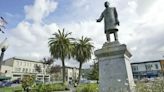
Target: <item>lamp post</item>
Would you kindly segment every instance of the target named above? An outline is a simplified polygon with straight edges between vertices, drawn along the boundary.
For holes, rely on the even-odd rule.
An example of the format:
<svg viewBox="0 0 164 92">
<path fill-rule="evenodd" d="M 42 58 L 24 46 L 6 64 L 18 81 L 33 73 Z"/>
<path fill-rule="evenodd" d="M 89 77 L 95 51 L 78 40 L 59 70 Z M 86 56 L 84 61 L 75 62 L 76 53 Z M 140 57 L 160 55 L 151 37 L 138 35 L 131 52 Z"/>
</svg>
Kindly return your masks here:
<svg viewBox="0 0 164 92">
<path fill-rule="evenodd" d="M 0 71 L 1 73 L 1 68 L 3 61 L 4 54 L 7 48 L 8 48 L 8 45 L 5 40 L 5 43 L 2 44 L 2 47 L 0 47 L 1 51 L 0 60 Z"/>
<path fill-rule="evenodd" d="M 5 40 L 0 43 L 1 54 L 0 59 L 0 75 L 1 73 L 1 67 L 4 55 L 4 53 L 6 50 L 8 46 L 7 44 L 6 46 L 6 42 L 7 38 L 5 38 Z M 3 34 L 5 32 L 1 29 L 5 29 L 5 24 L 6 26 L 7 22 L 4 18 L 0 16 L 0 30 Z"/>
</svg>

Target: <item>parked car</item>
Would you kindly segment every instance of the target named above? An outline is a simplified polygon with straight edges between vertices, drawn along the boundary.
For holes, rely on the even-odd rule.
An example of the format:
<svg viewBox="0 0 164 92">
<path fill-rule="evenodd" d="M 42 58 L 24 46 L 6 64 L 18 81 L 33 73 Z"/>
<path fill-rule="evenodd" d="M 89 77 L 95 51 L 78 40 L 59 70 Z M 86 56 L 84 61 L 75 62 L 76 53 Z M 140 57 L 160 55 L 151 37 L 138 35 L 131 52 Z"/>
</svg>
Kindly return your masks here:
<svg viewBox="0 0 164 92">
<path fill-rule="evenodd" d="M 1 81 L 0 83 L 0 87 L 7 87 L 12 85 L 12 82 L 10 81 Z"/>
<path fill-rule="evenodd" d="M 18 79 L 11 81 L 14 83 L 18 84 L 22 81 L 21 80 L 19 77 Z"/>
</svg>

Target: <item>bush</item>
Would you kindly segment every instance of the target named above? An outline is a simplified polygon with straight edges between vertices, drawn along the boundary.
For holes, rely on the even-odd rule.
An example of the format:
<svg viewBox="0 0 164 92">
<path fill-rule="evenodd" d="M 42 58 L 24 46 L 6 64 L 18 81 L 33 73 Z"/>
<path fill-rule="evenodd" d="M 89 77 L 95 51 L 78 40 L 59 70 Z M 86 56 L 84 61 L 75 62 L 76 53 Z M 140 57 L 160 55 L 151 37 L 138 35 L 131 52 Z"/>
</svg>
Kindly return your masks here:
<svg viewBox="0 0 164 92">
<path fill-rule="evenodd" d="M 56 84 L 40 84 L 35 86 L 34 88 L 38 89 L 37 90 L 37 92 L 47 92 L 56 91 L 60 91 L 69 90 L 69 88 L 68 87 L 63 85 L 64 84 L 58 83 Z"/>
<path fill-rule="evenodd" d="M 156 80 L 156 81 L 148 83 L 137 83 L 136 88 L 136 92 L 164 92 L 164 80 Z"/>
<path fill-rule="evenodd" d="M 98 92 L 98 85 L 96 84 L 82 84 L 77 87 L 77 91 L 75 92 Z"/>
<path fill-rule="evenodd" d="M 22 90 L 16 90 L 13 92 L 22 92 Z"/>
<path fill-rule="evenodd" d="M 24 78 L 21 80 L 22 87 L 24 90 L 24 92 L 27 88 L 32 87 L 32 86 L 34 83 L 35 77 L 31 75 L 27 75 L 22 77 Z"/>
</svg>

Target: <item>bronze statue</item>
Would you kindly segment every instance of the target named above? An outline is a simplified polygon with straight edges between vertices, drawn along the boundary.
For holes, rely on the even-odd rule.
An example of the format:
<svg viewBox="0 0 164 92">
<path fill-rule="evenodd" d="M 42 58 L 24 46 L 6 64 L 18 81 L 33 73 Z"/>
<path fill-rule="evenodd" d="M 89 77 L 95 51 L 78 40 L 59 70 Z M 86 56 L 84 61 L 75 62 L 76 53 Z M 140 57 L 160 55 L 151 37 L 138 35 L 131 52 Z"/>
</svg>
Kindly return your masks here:
<svg viewBox="0 0 164 92">
<path fill-rule="evenodd" d="M 117 33 L 118 29 L 116 28 L 117 24 L 119 27 L 119 22 L 117 12 L 115 7 L 109 7 L 109 2 L 106 1 L 104 5 L 106 9 L 103 11 L 99 19 L 97 19 L 97 22 L 101 22 L 101 21 L 104 17 L 104 21 L 105 25 L 104 27 L 106 36 L 108 42 L 110 42 L 110 34 L 113 33 L 114 33 L 115 42 L 116 41 L 118 41 L 118 34 Z"/>
</svg>

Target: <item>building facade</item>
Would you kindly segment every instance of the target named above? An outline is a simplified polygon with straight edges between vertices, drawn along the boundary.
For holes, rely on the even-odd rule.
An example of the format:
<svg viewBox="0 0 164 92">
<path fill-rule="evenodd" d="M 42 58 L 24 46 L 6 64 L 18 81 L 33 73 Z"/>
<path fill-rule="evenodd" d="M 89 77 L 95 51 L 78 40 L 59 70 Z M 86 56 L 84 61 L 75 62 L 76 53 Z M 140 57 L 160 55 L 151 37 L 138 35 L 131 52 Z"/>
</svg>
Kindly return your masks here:
<svg viewBox="0 0 164 92">
<path fill-rule="evenodd" d="M 14 80 L 19 78 L 20 79 L 24 78 L 22 77 L 28 75 L 32 75 L 36 76 L 36 80 L 44 81 L 46 82 L 50 81 L 50 75 L 47 73 L 46 72 L 45 67 L 44 69 L 45 65 L 43 63 L 38 61 L 25 59 L 21 58 L 13 57 L 14 58 L 10 58 L 4 61 L 3 60 L 2 71 L 5 75 L 5 76 L 10 77 L 11 77 L 11 80 Z M 41 67 L 41 72 L 38 73 L 35 68 L 36 64 L 37 65 Z"/>
<path fill-rule="evenodd" d="M 65 69 L 65 80 L 70 83 L 71 82 L 73 82 L 78 79 L 79 71 L 79 69 L 75 67 L 70 67 L 66 66 Z M 60 71 L 61 72 L 55 73 L 52 75 L 54 79 L 52 80 L 58 81 L 62 81 L 62 77 L 63 79 L 62 74 L 62 67 Z"/>
<path fill-rule="evenodd" d="M 164 63 L 160 60 L 156 60 L 154 61 L 149 61 L 139 62 L 131 63 L 132 70 L 133 74 L 133 77 L 136 79 L 149 78 L 160 77 L 162 73 L 162 69 L 163 71 L 164 69 L 163 69 L 161 64 L 162 64 Z"/>
<path fill-rule="evenodd" d="M 66 81 L 68 81 L 68 82 L 77 80 L 79 73 L 79 69 L 75 67 L 66 67 Z"/>
</svg>

